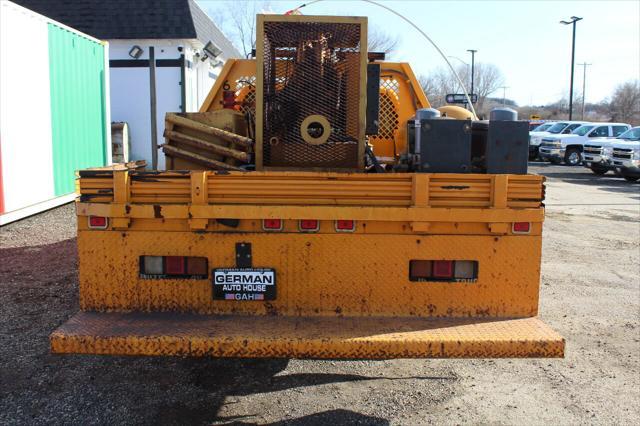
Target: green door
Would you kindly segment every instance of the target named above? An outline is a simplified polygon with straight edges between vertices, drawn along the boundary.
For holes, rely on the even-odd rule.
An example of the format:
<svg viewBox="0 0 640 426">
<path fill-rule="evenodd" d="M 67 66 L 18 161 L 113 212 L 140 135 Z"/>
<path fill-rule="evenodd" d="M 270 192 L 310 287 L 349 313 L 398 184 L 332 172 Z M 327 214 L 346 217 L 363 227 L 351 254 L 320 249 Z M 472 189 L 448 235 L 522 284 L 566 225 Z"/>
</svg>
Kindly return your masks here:
<svg viewBox="0 0 640 426">
<path fill-rule="evenodd" d="M 107 127 L 105 109 L 106 90 L 105 85 L 104 53 L 105 49 L 103 45 L 78 35 L 52 24 L 48 24 L 51 110 L 53 155 L 54 185 L 56 196 L 72 193 L 75 189 L 75 171 L 79 169 L 106 165 L 106 155 Z"/>
</svg>

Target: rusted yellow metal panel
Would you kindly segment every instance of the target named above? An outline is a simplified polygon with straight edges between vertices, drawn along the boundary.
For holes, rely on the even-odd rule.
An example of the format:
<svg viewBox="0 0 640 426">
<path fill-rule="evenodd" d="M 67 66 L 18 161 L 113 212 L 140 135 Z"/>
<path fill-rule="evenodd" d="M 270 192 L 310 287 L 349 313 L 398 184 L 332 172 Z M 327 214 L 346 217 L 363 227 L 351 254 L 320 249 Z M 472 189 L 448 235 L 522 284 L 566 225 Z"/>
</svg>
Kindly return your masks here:
<svg viewBox="0 0 640 426">
<path fill-rule="evenodd" d="M 410 235 L 415 233 L 415 223 L 428 224 L 426 234 L 445 235 L 498 235 L 489 228 L 492 223 L 470 222 L 430 221 L 417 220 L 413 221 L 369 221 L 356 221 L 353 234 L 395 234 L 399 235 L 406 234 Z M 194 229 L 191 225 L 192 221 L 201 218 L 183 219 L 164 218 L 139 218 L 131 219 L 128 230 L 133 231 L 189 231 Z M 240 219 L 237 227 L 231 228 L 212 219 L 201 219 L 206 222 L 202 231 L 214 233 L 220 232 L 229 233 L 250 233 L 263 232 L 261 219 Z M 335 234 L 335 224 L 333 220 L 322 220 L 318 233 Z M 298 233 L 298 220 L 283 220 L 283 233 Z M 541 235 L 542 229 L 542 223 L 531 222 L 530 235 Z M 79 215 L 78 222 L 78 231 L 88 230 L 87 217 Z M 499 234 L 511 235 L 510 223 L 507 223 L 507 230 Z M 229 218 L 229 215 L 220 215 L 221 218 Z"/>
<path fill-rule="evenodd" d="M 418 190 L 423 198 L 428 196 L 425 204 L 432 207 L 521 208 L 538 208 L 542 206 L 544 177 L 528 175 L 440 174 L 422 174 L 416 175 L 407 173 L 387 174 L 288 172 L 231 172 L 223 174 L 205 172 L 207 202 L 214 204 L 275 204 L 296 205 L 411 206 Z M 189 203 L 191 199 L 190 173 L 175 173 L 169 172 L 151 175 L 147 173 L 131 172 L 129 181 L 127 200 L 133 203 Z M 119 182 L 107 175 L 99 177 L 80 177 L 81 200 L 101 203 L 113 201 L 113 193 L 120 191 Z M 417 182 L 428 177 L 428 187 L 415 189 Z"/>
<path fill-rule="evenodd" d="M 228 59 L 225 63 L 219 75 L 200 108 L 198 112 L 206 112 L 221 108 L 221 106 L 216 108 L 216 100 L 221 103 L 222 97 L 222 89 L 227 82 L 232 70 L 238 72 L 242 68 L 252 69 L 253 75 L 255 75 L 255 60 Z"/>
<path fill-rule="evenodd" d="M 122 207 L 107 204 L 87 203 L 77 203 L 78 216 L 99 216 L 150 219 L 160 219 L 160 224 L 169 219 L 205 218 L 210 219 L 232 218 L 237 219 L 272 219 L 295 220 L 300 219 L 339 220 L 347 218 L 351 220 L 389 222 L 413 222 L 420 221 L 457 223 L 536 222 L 542 222 L 544 217 L 543 209 L 493 209 L 455 208 L 379 207 L 332 206 L 302 205 L 285 206 L 281 205 L 209 205 L 205 206 L 160 204 L 130 205 Z"/>
<path fill-rule="evenodd" d="M 81 306 L 83 310 L 165 311 L 170 310 L 216 314 L 333 316 L 490 317 L 520 317 L 536 315 L 538 303 L 541 236 L 406 235 L 362 234 L 220 233 L 80 231 L 78 238 Z M 212 299 L 212 279 L 146 279 L 140 277 L 139 255 L 207 257 L 210 268 L 235 267 L 235 245 L 238 241 L 252 243 L 253 267 L 275 268 L 277 280 L 277 299 L 270 302 L 241 303 Z M 458 260 L 476 260 L 480 266 L 476 282 L 413 282 L 409 280 L 409 263 L 411 259 Z"/>
<path fill-rule="evenodd" d="M 562 357 L 564 353 L 564 338 L 536 318 L 483 321 L 464 319 L 448 319 L 428 320 L 412 318 L 314 318 L 266 317 L 257 320 L 245 317 L 180 315 L 170 313 L 156 314 L 79 313 L 51 335 L 51 348 L 54 353 L 77 353 L 131 355 L 209 356 L 222 357 L 277 357 L 374 359 L 403 358 L 546 357 Z"/>
<path fill-rule="evenodd" d="M 373 151 L 382 163 L 391 163 L 406 150 L 407 130 L 407 120 L 414 116 L 417 109 L 430 107 L 430 104 L 412 70 L 408 63 L 388 62 L 379 62 L 381 69 L 381 83 L 379 122 L 379 135 L 369 137 L 369 141 L 373 146 Z"/>
<path fill-rule="evenodd" d="M 563 356 L 564 340 L 537 320 L 544 187 L 543 178 L 529 175 L 399 174 L 374 175 L 300 172 L 255 173 L 168 172 L 162 173 L 87 174 L 79 179 L 83 201 L 77 204 L 81 308 L 86 311 L 119 311 L 117 315 L 81 313 L 52 335 L 52 349 L 57 352 L 157 355 L 268 356 L 341 358 Z M 271 301 L 238 301 L 214 300 L 211 272 L 206 279 L 141 277 L 140 256 L 187 256 L 207 258 L 209 268 L 237 266 L 235 245 L 239 242 L 251 243 L 254 267 L 275 268 L 277 281 L 277 298 Z M 408 263 L 412 260 L 470 260 L 478 262 L 478 277 L 467 282 L 410 281 Z M 107 216 L 111 225 L 104 231 L 88 229 L 88 215 Z M 299 219 L 318 219 L 321 226 L 316 234 L 299 233 Z M 262 230 L 262 219 L 283 219 L 283 231 L 269 234 Z M 357 220 L 354 233 L 336 233 L 335 220 Z M 530 222 L 529 235 L 515 235 L 511 229 L 513 222 Z M 239 219 L 235 229 L 215 220 Z M 257 323 L 266 325 L 253 333 L 243 327 Z M 199 314 L 183 322 L 185 314 Z"/>
</svg>

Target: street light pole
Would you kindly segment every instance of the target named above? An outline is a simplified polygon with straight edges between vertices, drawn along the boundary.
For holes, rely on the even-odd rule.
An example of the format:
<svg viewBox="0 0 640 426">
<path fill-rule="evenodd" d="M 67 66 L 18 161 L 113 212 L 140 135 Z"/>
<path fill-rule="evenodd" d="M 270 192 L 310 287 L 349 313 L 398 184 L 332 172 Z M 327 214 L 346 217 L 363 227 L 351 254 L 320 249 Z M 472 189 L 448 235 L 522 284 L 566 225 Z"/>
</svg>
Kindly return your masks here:
<svg viewBox="0 0 640 426">
<path fill-rule="evenodd" d="M 471 52 L 472 59 L 471 60 L 471 94 L 474 94 L 474 67 L 475 63 L 474 58 L 475 58 L 475 54 L 477 51 L 478 50 L 469 49 L 466 51 Z"/>
<path fill-rule="evenodd" d="M 572 120 L 573 104 L 573 88 L 574 76 L 575 54 L 575 42 L 576 26 L 576 22 L 583 19 L 583 18 L 572 16 L 570 21 L 565 21 L 563 20 L 559 23 L 566 25 L 573 24 L 572 39 L 571 67 L 570 86 L 569 111 L 569 120 Z"/>
<path fill-rule="evenodd" d="M 593 64 L 584 62 L 584 63 L 577 65 L 583 66 L 583 81 L 582 102 L 582 109 L 581 120 L 584 120 L 585 110 L 586 87 L 586 67 Z"/>
</svg>

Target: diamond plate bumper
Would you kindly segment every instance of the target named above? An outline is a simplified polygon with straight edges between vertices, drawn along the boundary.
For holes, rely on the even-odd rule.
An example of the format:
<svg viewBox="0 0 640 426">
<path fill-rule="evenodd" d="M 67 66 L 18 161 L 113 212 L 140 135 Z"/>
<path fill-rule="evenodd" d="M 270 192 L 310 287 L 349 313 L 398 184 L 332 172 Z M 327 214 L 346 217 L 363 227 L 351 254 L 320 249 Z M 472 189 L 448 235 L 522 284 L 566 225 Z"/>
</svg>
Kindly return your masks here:
<svg viewBox="0 0 640 426">
<path fill-rule="evenodd" d="M 453 358 L 564 357 L 564 338 L 537 318 L 507 319 L 437 319 L 372 317 L 366 318 L 219 316 L 196 315 L 169 313 L 102 313 L 80 312 L 51 334 L 51 348 L 54 353 L 73 353 L 127 355 L 162 355 L 230 357 L 344 358 L 351 359 L 425 358 Z"/>
</svg>

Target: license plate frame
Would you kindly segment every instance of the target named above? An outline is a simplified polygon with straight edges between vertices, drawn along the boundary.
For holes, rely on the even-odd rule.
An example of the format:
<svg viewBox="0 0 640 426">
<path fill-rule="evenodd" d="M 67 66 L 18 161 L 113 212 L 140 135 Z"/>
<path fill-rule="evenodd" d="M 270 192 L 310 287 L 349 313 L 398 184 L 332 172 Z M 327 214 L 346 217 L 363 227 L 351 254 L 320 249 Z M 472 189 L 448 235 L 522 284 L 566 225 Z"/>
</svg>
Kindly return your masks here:
<svg viewBox="0 0 640 426">
<path fill-rule="evenodd" d="M 213 300 L 238 301 L 258 301 L 258 302 L 275 300 L 277 295 L 276 288 L 276 270 L 273 268 L 239 268 L 214 268 L 212 271 L 212 288 Z"/>
</svg>

